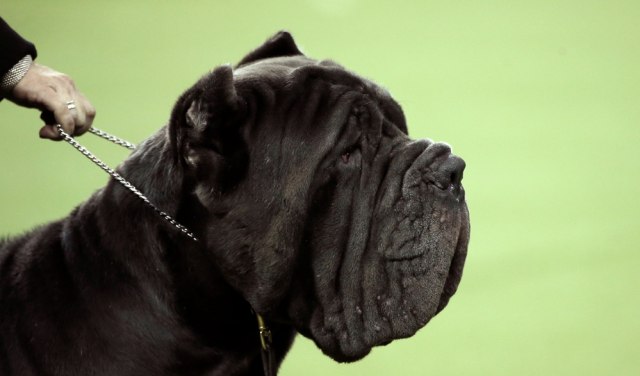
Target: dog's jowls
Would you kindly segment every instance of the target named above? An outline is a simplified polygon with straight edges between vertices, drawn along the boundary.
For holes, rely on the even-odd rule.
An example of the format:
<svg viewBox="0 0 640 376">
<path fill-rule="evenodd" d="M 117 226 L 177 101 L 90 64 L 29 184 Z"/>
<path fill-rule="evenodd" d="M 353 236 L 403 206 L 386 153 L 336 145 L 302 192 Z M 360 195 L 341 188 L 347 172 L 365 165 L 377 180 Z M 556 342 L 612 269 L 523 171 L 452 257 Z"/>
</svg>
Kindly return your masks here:
<svg viewBox="0 0 640 376">
<path fill-rule="evenodd" d="M 244 58 L 237 67 L 220 66 L 205 76 L 178 99 L 168 124 L 140 145 L 118 170 L 148 196 L 150 200 L 197 234 L 197 244 L 168 225 L 136 197 L 112 180 L 67 217 L 0 244 L 0 375 L 261 375 L 260 346 L 253 310 L 263 315 L 271 326 L 278 365 L 298 332 L 312 339 L 325 354 L 339 361 L 354 361 L 366 355 L 374 346 L 412 335 L 445 306 L 459 284 L 469 237 L 469 220 L 461 181 L 464 164 L 445 144 L 409 139 L 402 110 L 385 90 L 329 61 L 315 61 L 301 54 L 289 34 L 281 32 Z"/>
</svg>

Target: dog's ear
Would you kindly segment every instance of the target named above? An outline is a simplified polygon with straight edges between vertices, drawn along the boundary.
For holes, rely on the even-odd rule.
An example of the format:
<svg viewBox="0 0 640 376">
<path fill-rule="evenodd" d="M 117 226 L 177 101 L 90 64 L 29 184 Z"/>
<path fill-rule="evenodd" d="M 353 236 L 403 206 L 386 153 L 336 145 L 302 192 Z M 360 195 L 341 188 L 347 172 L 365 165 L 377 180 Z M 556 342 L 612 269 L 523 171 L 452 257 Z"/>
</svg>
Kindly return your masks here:
<svg viewBox="0 0 640 376">
<path fill-rule="evenodd" d="M 304 55 L 298 48 L 291 34 L 285 31 L 280 31 L 268 40 L 261 46 L 254 50 L 243 58 L 238 64 L 237 67 L 239 67 L 260 60 L 268 58 L 287 56 Z"/>
<path fill-rule="evenodd" d="M 234 84 L 232 68 L 228 65 L 224 65 L 216 68 L 210 73 L 201 79 L 194 87 L 196 94 L 189 102 L 185 115 L 186 124 L 193 133 L 210 133 L 223 130 L 238 112 L 240 103 Z"/>
<path fill-rule="evenodd" d="M 225 188 L 218 185 L 221 180 L 229 181 L 221 176 L 231 173 L 235 176 L 242 175 L 236 171 L 230 171 L 238 166 L 246 157 L 246 146 L 242 138 L 241 126 L 242 102 L 235 88 L 232 67 L 225 65 L 216 68 L 204 77 L 182 96 L 174 108 L 171 119 L 170 132 L 175 155 L 189 171 L 191 171 L 198 182 L 210 187 Z"/>
</svg>

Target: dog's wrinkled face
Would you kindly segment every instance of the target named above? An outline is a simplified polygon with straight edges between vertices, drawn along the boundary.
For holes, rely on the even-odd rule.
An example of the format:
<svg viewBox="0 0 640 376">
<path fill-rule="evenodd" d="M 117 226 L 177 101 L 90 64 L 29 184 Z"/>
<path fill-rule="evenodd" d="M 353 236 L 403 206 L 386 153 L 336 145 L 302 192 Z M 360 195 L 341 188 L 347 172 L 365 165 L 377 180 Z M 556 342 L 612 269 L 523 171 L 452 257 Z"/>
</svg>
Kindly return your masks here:
<svg viewBox="0 0 640 376">
<path fill-rule="evenodd" d="M 362 358 L 374 346 L 414 334 L 448 303 L 460 280 L 469 237 L 469 221 L 461 180 L 465 162 L 451 154 L 447 144 L 409 140 L 402 109 L 384 90 L 331 62 L 311 60 L 300 53 L 288 33 L 280 33 L 245 58 L 235 70 L 225 65 L 214 70 L 183 95 L 174 109 L 170 128 L 177 155 L 185 156 L 184 163 L 193 174 L 195 195 L 208 211 L 206 245 L 226 279 L 257 311 L 276 321 L 293 324 L 299 332 L 313 339 L 326 354 L 341 362 Z"/>
</svg>

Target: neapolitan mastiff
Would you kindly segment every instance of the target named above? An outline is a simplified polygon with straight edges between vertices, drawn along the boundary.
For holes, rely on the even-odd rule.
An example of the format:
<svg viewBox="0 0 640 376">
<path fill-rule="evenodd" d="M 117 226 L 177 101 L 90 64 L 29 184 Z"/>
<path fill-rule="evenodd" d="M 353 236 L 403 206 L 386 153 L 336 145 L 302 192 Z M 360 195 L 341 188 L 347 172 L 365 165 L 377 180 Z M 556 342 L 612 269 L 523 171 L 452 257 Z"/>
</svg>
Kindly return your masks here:
<svg viewBox="0 0 640 376">
<path fill-rule="evenodd" d="M 385 90 L 329 61 L 315 61 L 300 53 L 289 33 L 281 32 L 244 58 L 235 69 L 225 65 L 212 70 L 178 99 L 168 125 L 142 143 L 118 169 L 154 203 L 198 235 L 198 243 L 183 235 L 113 179 L 67 217 L 0 244 L 0 375 L 262 375 L 262 353 L 254 311 L 266 319 L 272 333 L 271 353 L 277 368 L 298 332 L 312 339 L 323 352 L 337 361 L 354 361 L 368 354 L 372 347 L 414 334 L 448 303 L 460 280 L 469 237 L 469 221 L 461 181 L 464 164 L 445 144 L 409 139 L 402 110 Z"/>
</svg>

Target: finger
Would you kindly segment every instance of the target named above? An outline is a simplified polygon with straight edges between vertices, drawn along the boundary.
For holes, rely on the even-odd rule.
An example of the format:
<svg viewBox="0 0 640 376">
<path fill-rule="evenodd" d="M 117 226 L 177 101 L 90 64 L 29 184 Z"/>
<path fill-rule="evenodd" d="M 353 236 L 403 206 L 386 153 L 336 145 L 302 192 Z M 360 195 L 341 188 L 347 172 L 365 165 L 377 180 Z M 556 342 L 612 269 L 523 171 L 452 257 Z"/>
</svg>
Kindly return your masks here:
<svg viewBox="0 0 640 376">
<path fill-rule="evenodd" d="M 57 126 L 53 125 L 45 125 L 40 129 L 39 134 L 40 138 L 54 140 L 58 141 L 63 139 L 59 132 Z"/>
<path fill-rule="evenodd" d="M 42 120 L 46 123 L 40 130 L 39 134 L 40 138 L 55 140 L 61 140 L 62 138 L 56 125 L 57 123 L 53 112 L 46 110 L 41 113 L 40 118 Z"/>
<path fill-rule="evenodd" d="M 70 134 L 73 135 L 78 135 L 80 131 L 86 122 L 86 117 L 84 108 L 82 104 L 75 100 L 70 100 L 72 101 L 67 101 L 67 105 L 70 113 L 73 117 L 74 121 L 74 128 Z"/>
<path fill-rule="evenodd" d="M 40 97 L 38 101 L 42 107 L 38 106 L 46 113 L 49 112 L 53 114 L 53 120 L 50 115 L 44 115 L 43 119 L 47 125 L 51 125 L 60 124 L 65 132 L 72 135 L 75 127 L 75 119 L 69 108 L 67 103 L 69 96 L 68 91 L 58 87 L 57 90 L 46 91 L 40 92 Z"/>
<path fill-rule="evenodd" d="M 77 92 L 77 104 L 78 116 L 76 119 L 76 127 L 74 131 L 74 135 L 80 135 L 86 132 L 90 128 L 92 124 L 96 114 L 96 110 L 88 100 L 81 94 Z"/>
<path fill-rule="evenodd" d="M 69 134 L 73 134 L 75 127 L 75 120 L 74 116 L 68 106 L 66 102 L 62 102 L 55 104 L 52 110 L 56 123 L 61 125 L 64 131 Z M 47 125 L 53 125 L 52 123 Z"/>
<path fill-rule="evenodd" d="M 39 118 L 44 121 L 45 125 L 41 128 L 39 134 L 40 138 L 43 138 L 55 140 L 61 140 L 62 138 L 57 128 L 54 124 L 57 124 L 53 112 L 47 110 L 42 112 Z"/>
<path fill-rule="evenodd" d="M 54 90 L 56 94 L 49 97 L 47 102 L 49 106 L 53 106 L 52 111 L 54 113 L 55 123 L 60 124 L 65 132 L 71 135 L 75 134 L 75 128 L 77 127 L 77 123 L 84 121 L 84 112 L 76 101 L 76 95 L 79 94 L 76 90 L 73 82 L 67 75 L 59 75 L 56 81 L 56 85 Z"/>
<path fill-rule="evenodd" d="M 54 124 L 56 123 L 55 118 L 53 112 L 46 110 L 41 113 L 40 118 L 42 120 L 46 123 L 44 124 Z"/>
</svg>

